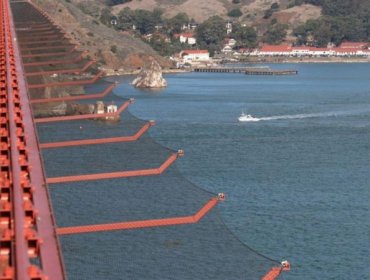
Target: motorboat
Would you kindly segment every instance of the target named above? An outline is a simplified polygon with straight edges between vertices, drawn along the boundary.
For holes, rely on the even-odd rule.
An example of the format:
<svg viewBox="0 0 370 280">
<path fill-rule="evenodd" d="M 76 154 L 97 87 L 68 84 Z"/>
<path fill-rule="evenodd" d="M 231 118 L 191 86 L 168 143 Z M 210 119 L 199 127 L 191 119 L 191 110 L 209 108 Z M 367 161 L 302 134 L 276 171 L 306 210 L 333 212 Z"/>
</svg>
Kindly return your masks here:
<svg viewBox="0 0 370 280">
<path fill-rule="evenodd" d="M 246 114 L 243 112 L 238 119 L 241 122 L 253 122 L 260 121 L 260 119 L 258 118 L 256 118 L 249 114 Z"/>
</svg>

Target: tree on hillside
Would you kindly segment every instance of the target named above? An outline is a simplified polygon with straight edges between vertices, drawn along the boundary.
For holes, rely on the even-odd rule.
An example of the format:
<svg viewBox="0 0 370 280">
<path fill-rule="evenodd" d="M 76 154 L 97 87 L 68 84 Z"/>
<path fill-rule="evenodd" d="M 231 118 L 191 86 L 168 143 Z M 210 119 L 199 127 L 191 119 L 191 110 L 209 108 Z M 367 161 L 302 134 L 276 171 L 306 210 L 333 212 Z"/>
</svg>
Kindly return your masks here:
<svg viewBox="0 0 370 280">
<path fill-rule="evenodd" d="M 264 42 L 271 44 L 280 44 L 285 38 L 287 34 L 287 30 L 288 26 L 286 24 L 276 23 L 278 24 L 270 25 L 269 24 L 268 29 L 264 35 Z"/>
<path fill-rule="evenodd" d="M 119 12 L 118 17 L 118 23 L 117 28 L 124 30 L 128 30 L 133 28 L 132 27 L 135 23 L 135 13 L 129 8 L 127 7 L 125 8 Z"/>
<path fill-rule="evenodd" d="M 314 43 L 316 46 L 323 47 L 327 47 L 328 42 L 332 42 L 332 36 L 330 28 L 330 26 L 326 25 L 322 25 L 320 24 L 313 32 Z"/>
<path fill-rule="evenodd" d="M 257 44 L 257 35 L 255 29 L 251 27 L 243 26 L 242 26 L 238 23 L 237 23 L 233 25 L 233 32 L 231 33 L 231 37 L 232 37 L 237 41 L 236 46 L 237 47 L 242 47 L 251 48 L 256 46 Z"/>
<path fill-rule="evenodd" d="M 133 0 L 106 0 L 106 5 L 111 6 L 113 6 L 121 4 L 128 2 L 130 2 Z"/>
<path fill-rule="evenodd" d="M 314 20 L 310 19 L 312 20 L 308 20 L 305 24 L 297 26 L 293 31 L 294 36 L 298 37 L 297 38 L 297 43 L 300 45 L 312 45 L 311 40 L 313 37 L 313 32 L 318 29 L 319 25 L 320 25 L 320 21 Z"/>
<path fill-rule="evenodd" d="M 279 10 L 279 4 L 276 2 L 274 2 L 270 7 L 269 9 L 265 11 L 264 18 L 267 19 L 271 17 L 273 13 Z"/>
<path fill-rule="evenodd" d="M 238 8 L 234 9 L 233 9 L 229 11 L 227 15 L 230 17 L 240 17 L 242 14 L 241 10 Z"/>
<path fill-rule="evenodd" d="M 145 10 L 135 10 L 135 15 L 134 19 L 135 19 L 134 23 L 141 34 L 148 34 L 154 32 L 155 28 L 155 26 L 157 23 L 156 19 L 153 15 L 152 12 Z"/>
<path fill-rule="evenodd" d="M 200 46 L 208 49 L 212 55 L 216 51 L 221 49 L 222 43 L 226 35 L 226 27 L 224 19 L 218 16 L 213 16 L 198 26 L 197 31 L 197 41 Z"/>
<path fill-rule="evenodd" d="M 190 20 L 187 14 L 185 13 L 178 13 L 178 14 L 168 20 L 167 21 L 167 26 L 169 30 L 169 33 L 173 34 L 182 32 L 181 31 L 181 29 L 183 25 L 188 23 Z"/>
<path fill-rule="evenodd" d="M 177 40 L 176 41 L 171 43 L 171 44 L 165 41 L 163 37 L 159 34 L 154 34 L 149 42 L 149 43 L 152 48 L 157 51 L 160 55 L 167 56 L 173 55 L 174 53 L 178 53 L 183 49 L 183 45 Z"/>
<path fill-rule="evenodd" d="M 138 31 L 142 34 L 146 34 L 151 33 L 155 31 L 155 26 L 162 22 L 162 18 L 163 10 L 159 9 L 154 9 L 153 12 L 145 10 L 138 9 L 133 11 L 128 8 L 124 8 L 126 9 L 121 10 L 118 16 L 118 23 L 117 28 L 124 30 L 131 29 L 134 24 Z"/>
<path fill-rule="evenodd" d="M 309 44 L 309 40 L 313 39 L 313 44 L 317 46 L 324 47 L 330 42 L 339 45 L 343 41 L 365 41 L 369 39 L 368 30 L 362 19 L 354 16 L 337 17 L 325 16 L 317 20 L 309 20 L 304 24 L 294 29 L 293 33 L 298 39 L 298 44 Z"/>
<path fill-rule="evenodd" d="M 99 18 L 102 23 L 106 25 L 109 25 L 112 17 L 113 17 L 113 15 L 108 8 L 104 8 L 101 12 L 100 17 L 101 18 Z"/>
<path fill-rule="evenodd" d="M 324 15 L 318 21 L 322 24 L 326 25 L 315 30 L 315 39 L 318 45 L 323 45 L 328 41 L 333 42 L 337 44 L 344 40 L 359 41 L 370 41 L 370 0 L 305 0 L 305 3 L 321 6 Z M 311 23 L 307 22 L 304 26 Z M 302 39 L 303 34 L 300 34 Z M 309 35 L 305 34 L 306 38 Z"/>
</svg>

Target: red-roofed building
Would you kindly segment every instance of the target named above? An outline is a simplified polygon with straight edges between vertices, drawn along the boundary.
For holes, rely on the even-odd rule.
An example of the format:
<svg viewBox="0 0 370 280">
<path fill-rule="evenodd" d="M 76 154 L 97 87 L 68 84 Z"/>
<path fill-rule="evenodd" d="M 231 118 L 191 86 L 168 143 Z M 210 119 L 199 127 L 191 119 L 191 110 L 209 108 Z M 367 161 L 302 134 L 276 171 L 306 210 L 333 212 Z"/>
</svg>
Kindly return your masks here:
<svg viewBox="0 0 370 280">
<path fill-rule="evenodd" d="M 313 56 L 331 56 L 335 55 L 335 51 L 331 48 L 324 48 L 314 47 L 310 47 L 310 54 Z"/>
<path fill-rule="evenodd" d="M 364 49 L 369 47 L 369 43 L 361 42 L 342 42 L 340 46 L 338 47 L 343 49 L 345 48 L 346 49 Z"/>
<path fill-rule="evenodd" d="M 338 48 L 333 48 L 333 50 L 336 54 L 338 56 L 354 56 L 358 53 L 356 52 L 362 49 L 357 48 L 348 48 L 350 47 L 344 48 L 340 47 Z"/>
<path fill-rule="evenodd" d="M 292 54 L 292 47 L 288 45 L 263 45 L 259 52 L 259 55 L 264 56 L 286 56 Z"/>
<path fill-rule="evenodd" d="M 370 56 L 370 49 L 353 47 L 352 48 L 332 47 L 323 48 L 302 46 L 295 47 L 291 47 L 287 45 L 265 45 L 257 52 L 259 56 L 336 56 L 340 57 L 351 56 Z M 364 46 L 364 43 L 360 44 L 357 44 L 357 46 Z M 345 46 L 349 46 L 348 44 Z"/>
<path fill-rule="evenodd" d="M 310 47 L 302 46 L 298 46 L 300 47 L 292 47 L 292 55 L 299 56 L 303 56 L 310 55 L 310 51 L 311 51 Z"/>
</svg>

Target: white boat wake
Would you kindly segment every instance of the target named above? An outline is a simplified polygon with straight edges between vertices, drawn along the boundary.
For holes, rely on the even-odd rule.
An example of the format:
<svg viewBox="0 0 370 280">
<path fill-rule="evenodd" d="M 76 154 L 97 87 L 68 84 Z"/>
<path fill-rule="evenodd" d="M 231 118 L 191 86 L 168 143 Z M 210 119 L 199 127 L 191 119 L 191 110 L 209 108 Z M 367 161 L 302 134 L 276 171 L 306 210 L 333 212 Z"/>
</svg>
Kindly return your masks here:
<svg viewBox="0 0 370 280">
<path fill-rule="evenodd" d="M 237 119 L 241 122 L 248 122 L 265 121 L 274 120 L 295 119 L 313 118 L 326 117 L 332 117 L 350 115 L 356 115 L 354 114 L 369 112 L 369 109 L 365 109 L 367 110 L 363 110 L 341 111 L 332 112 L 318 113 L 299 114 L 293 115 L 285 115 L 266 117 L 262 117 L 258 118 L 251 115 L 247 115 L 243 114 Z"/>
<path fill-rule="evenodd" d="M 242 113 L 240 117 L 237 119 L 241 122 L 255 122 L 261 120 L 258 118 L 256 118 L 249 114 L 246 114 Z"/>
</svg>

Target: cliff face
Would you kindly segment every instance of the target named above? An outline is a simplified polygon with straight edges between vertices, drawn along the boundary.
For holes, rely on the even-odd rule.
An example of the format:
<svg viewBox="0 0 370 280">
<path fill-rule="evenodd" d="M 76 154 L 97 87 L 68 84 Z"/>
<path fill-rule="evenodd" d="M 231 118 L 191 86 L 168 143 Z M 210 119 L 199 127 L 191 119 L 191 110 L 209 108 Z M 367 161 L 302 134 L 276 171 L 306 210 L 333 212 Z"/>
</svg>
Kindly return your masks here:
<svg viewBox="0 0 370 280">
<path fill-rule="evenodd" d="M 135 87 L 142 88 L 160 88 L 168 86 L 166 81 L 162 76 L 162 71 L 161 67 L 157 61 L 153 60 L 152 61 L 148 67 L 144 67 L 141 71 L 138 76 L 132 83 Z"/>
</svg>

